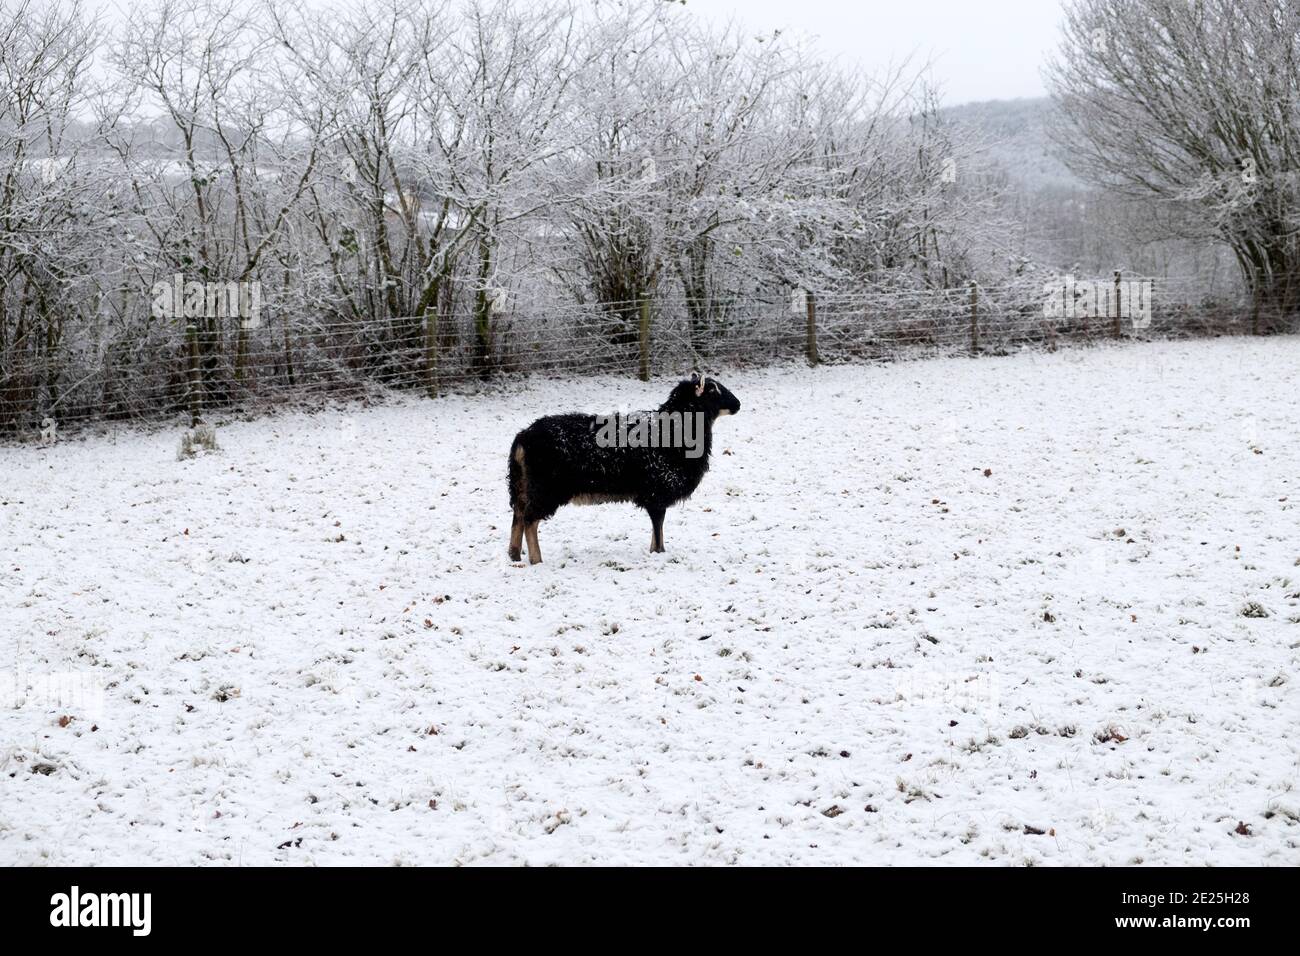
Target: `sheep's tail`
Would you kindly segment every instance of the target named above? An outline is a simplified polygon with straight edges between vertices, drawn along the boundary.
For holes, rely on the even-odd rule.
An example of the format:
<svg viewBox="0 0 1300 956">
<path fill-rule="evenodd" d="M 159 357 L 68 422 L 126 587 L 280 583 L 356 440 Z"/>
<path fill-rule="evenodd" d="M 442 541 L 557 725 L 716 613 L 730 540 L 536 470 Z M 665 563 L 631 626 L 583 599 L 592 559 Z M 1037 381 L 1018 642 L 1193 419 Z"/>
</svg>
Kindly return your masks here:
<svg viewBox="0 0 1300 956">
<path fill-rule="evenodd" d="M 530 562 L 535 564 L 541 560 L 537 540 L 535 523 L 529 531 L 525 526 L 525 514 L 528 502 L 527 477 L 525 466 L 525 451 L 519 435 L 512 444 L 509 461 L 509 486 L 512 515 L 510 539 L 508 554 L 511 561 L 516 562 L 521 558 L 523 539 L 528 534 Z"/>
<path fill-rule="evenodd" d="M 512 511 L 522 511 L 526 505 L 527 497 L 524 446 L 517 436 L 512 445 L 509 460 L 509 484 L 510 504 Z"/>
</svg>

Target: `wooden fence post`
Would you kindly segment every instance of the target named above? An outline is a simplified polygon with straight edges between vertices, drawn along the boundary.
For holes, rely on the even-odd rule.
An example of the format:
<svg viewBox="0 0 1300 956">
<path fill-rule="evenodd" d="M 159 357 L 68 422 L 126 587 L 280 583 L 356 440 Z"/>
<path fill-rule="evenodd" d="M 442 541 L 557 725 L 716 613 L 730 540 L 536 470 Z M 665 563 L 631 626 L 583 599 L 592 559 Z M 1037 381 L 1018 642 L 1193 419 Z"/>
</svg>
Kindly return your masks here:
<svg viewBox="0 0 1300 956">
<path fill-rule="evenodd" d="M 639 320 L 638 339 L 639 361 L 638 375 L 641 381 L 650 381 L 650 347 L 651 313 L 649 296 L 643 294 L 639 302 Z"/>
<path fill-rule="evenodd" d="M 814 293 L 810 290 L 805 293 L 806 303 L 806 357 L 810 366 L 815 366 L 820 363 L 820 359 L 817 340 L 816 302 Z"/>
<path fill-rule="evenodd" d="M 978 309 L 978 285 L 973 280 L 970 284 L 970 348 L 972 356 L 978 354 L 979 350 Z"/>
<path fill-rule="evenodd" d="M 1118 270 L 1114 270 L 1114 297 L 1113 304 L 1114 314 L 1113 331 L 1114 337 L 1118 339 L 1122 337 L 1122 329 L 1121 284 L 1121 272 Z"/>
<path fill-rule="evenodd" d="M 427 397 L 432 398 L 438 398 L 437 365 L 437 348 L 438 312 L 436 308 L 426 308 L 424 315 L 425 326 L 424 333 L 424 370 L 425 386 Z"/>
<path fill-rule="evenodd" d="M 291 340 L 288 320 L 286 319 L 283 325 L 283 343 L 285 367 L 287 381 L 290 386 L 296 385 L 291 344 Z"/>
<path fill-rule="evenodd" d="M 195 427 L 199 422 L 202 409 L 200 354 L 199 348 L 198 327 L 193 321 L 186 325 L 186 334 L 188 346 L 188 403 L 191 422 L 191 427 Z"/>
</svg>

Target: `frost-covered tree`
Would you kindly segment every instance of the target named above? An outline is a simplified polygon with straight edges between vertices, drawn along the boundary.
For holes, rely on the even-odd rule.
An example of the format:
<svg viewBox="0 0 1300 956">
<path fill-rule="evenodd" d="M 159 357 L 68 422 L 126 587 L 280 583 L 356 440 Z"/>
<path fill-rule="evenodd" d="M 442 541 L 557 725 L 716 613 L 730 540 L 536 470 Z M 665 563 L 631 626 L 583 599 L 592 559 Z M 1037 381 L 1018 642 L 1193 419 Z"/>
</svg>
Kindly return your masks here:
<svg viewBox="0 0 1300 956">
<path fill-rule="evenodd" d="M 440 55 L 424 58 L 416 99 L 431 152 L 435 154 L 447 178 L 428 186 L 467 225 L 472 254 L 473 367 L 481 377 L 492 372 L 496 313 L 504 307 L 503 296 L 526 291 L 506 273 L 508 251 L 527 239 L 538 213 L 566 198 L 558 191 L 557 159 L 577 147 L 574 128 L 566 121 L 573 108 L 572 89 L 581 68 L 573 8 L 563 4 L 535 7 L 504 0 L 471 0 L 461 9 L 465 27 Z"/>
<path fill-rule="evenodd" d="M 100 267 L 113 268 L 98 258 L 93 230 L 114 216 L 113 201 L 91 147 L 95 127 L 81 119 L 90 101 L 89 76 L 95 45 L 95 26 L 77 3 L 54 7 L 34 0 L 0 4 L 0 423 L 13 420 L 18 409 L 39 398 L 48 409 L 64 402 L 64 382 L 58 357 L 67 348 L 81 347 L 75 336 L 98 325 Z"/>
<path fill-rule="evenodd" d="M 148 0 L 107 31 L 88 21 L 73 0 L 0 0 L 0 387 L 0 413 L 63 415 L 72 399 L 127 414 L 359 376 L 436 393 L 440 377 L 553 360 L 651 369 L 654 345 L 702 357 L 743 339 L 758 306 L 785 301 L 791 287 L 843 292 L 955 286 L 990 264 L 977 251 L 994 221 L 981 204 L 988 191 L 965 175 L 972 147 L 937 120 L 919 71 L 891 70 L 877 77 L 831 68 L 795 39 L 708 25 L 680 6 L 642 0 L 577 4 L 564 0 L 343 0 L 324 17 L 312 0 Z M 151 314 L 150 288 L 180 273 L 189 282 L 260 282 L 265 320 L 259 330 L 209 314 L 180 322 Z M 955 187 L 942 173 L 954 161 L 959 171 Z"/>
<path fill-rule="evenodd" d="M 319 142 L 291 124 L 270 37 L 263 18 L 231 0 L 160 0 L 155 5 L 134 7 L 108 58 L 117 71 L 121 100 L 130 106 L 105 138 L 130 186 L 140 224 L 132 257 L 145 267 L 139 276 L 143 289 L 176 273 L 199 282 L 252 282 L 271 277 L 277 243 L 283 239 L 295 206 L 301 201 L 315 172 Z M 228 355 L 234 381 L 243 381 L 249 355 L 248 325 L 207 315 L 193 318 L 208 391 L 222 390 L 219 372 L 222 357 Z"/>
<path fill-rule="evenodd" d="M 300 258 L 309 306 L 328 317 L 325 325 L 354 337 L 366 352 L 368 365 L 391 381 L 409 381 L 423 374 L 431 381 L 432 316 L 457 255 L 469 237 L 469 223 L 447 196 L 448 173 L 443 157 L 430 147 L 417 92 L 423 71 L 447 54 L 452 22 L 445 4 L 395 1 L 386 3 L 348 5 L 327 21 L 306 5 L 272 10 L 278 43 L 290 61 L 296 86 L 291 95 L 295 117 L 322 143 L 323 163 L 308 185 L 301 242 L 312 240 Z"/>
<path fill-rule="evenodd" d="M 1180 212 L 1175 230 L 1217 238 L 1231 247 L 1255 300 L 1262 323 L 1276 328 L 1291 323 L 1300 304 L 1300 72 L 1300 8 L 1286 0 L 1074 0 L 1067 9 L 1063 44 L 1047 75 L 1063 117 L 1053 133 L 1066 164 L 1118 201 L 1156 202 L 1166 218 Z"/>
</svg>

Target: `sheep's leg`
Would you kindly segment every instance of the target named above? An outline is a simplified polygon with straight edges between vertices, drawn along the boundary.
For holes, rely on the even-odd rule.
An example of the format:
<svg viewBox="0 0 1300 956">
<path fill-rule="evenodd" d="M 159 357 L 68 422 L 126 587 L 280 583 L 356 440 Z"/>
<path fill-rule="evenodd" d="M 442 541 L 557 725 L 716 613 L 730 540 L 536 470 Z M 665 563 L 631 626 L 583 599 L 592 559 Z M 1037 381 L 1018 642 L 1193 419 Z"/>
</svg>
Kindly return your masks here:
<svg viewBox="0 0 1300 956">
<path fill-rule="evenodd" d="M 523 541 L 524 529 L 523 513 L 521 509 L 515 509 L 512 523 L 510 541 L 508 554 L 511 561 L 518 562 L 521 558 L 521 550 Z"/>
<path fill-rule="evenodd" d="M 538 522 L 534 521 L 524 525 L 523 530 L 526 537 L 530 564 L 537 564 L 542 562 L 542 558 L 537 533 Z"/>
<path fill-rule="evenodd" d="M 648 508 L 647 510 L 652 522 L 652 529 L 651 552 L 661 553 L 665 551 L 663 540 L 663 523 L 666 509 L 660 508 Z"/>
</svg>

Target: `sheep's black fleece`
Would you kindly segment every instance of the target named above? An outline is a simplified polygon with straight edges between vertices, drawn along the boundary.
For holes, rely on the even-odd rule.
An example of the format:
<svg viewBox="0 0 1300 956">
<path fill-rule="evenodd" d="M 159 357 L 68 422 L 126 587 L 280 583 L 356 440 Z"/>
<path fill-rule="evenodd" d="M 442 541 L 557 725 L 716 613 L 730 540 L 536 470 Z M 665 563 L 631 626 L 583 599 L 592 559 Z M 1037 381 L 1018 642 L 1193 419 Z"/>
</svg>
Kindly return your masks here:
<svg viewBox="0 0 1300 956">
<path fill-rule="evenodd" d="M 509 459 L 509 500 L 517 522 L 529 526 L 551 517 L 561 506 L 569 503 L 590 504 L 617 501 L 631 502 L 649 512 L 655 527 L 652 545 L 662 550 L 661 521 L 666 508 L 691 496 L 709 467 L 713 425 L 719 415 L 736 413 L 741 405 L 734 395 L 714 379 L 693 377 L 679 383 L 657 412 L 677 412 L 684 416 L 698 413 L 696 447 L 604 447 L 596 440 L 605 421 L 600 415 L 564 414 L 541 418 L 515 436 Z M 628 415 L 629 420 L 653 412 Z"/>
</svg>

